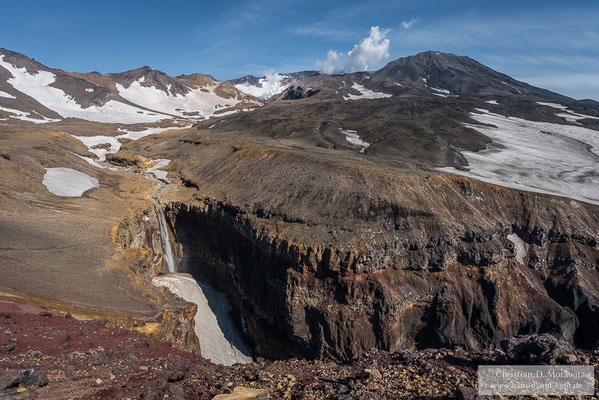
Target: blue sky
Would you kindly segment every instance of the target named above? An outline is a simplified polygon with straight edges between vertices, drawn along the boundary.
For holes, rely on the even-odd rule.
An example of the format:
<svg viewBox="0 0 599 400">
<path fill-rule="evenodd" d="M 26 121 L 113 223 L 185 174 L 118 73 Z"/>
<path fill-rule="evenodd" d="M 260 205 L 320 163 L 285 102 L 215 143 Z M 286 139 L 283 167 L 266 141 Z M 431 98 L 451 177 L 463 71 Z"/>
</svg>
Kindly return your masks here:
<svg viewBox="0 0 599 400">
<path fill-rule="evenodd" d="M 345 54 L 368 35 L 372 25 L 391 30 L 385 35 L 389 42 L 389 59 L 368 67 L 375 70 L 389 60 L 428 50 L 436 50 L 470 56 L 491 67 L 519 79 L 577 98 L 599 99 L 599 1 L 551 1 L 461 1 L 457 0 L 383 1 L 222 1 L 218 2 L 186 1 L 56 1 L 5 2 L 0 30 L 0 46 L 26 54 L 49 66 L 80 72 L 95 70 L 102 72 L 116 72 L 148 65 L 173 75 L 196 72 L 208 73 L 219 79 L 228 79 L 248 74 L 261 75 L 270 70 L 285 72 L 315 68 L 316 60 L 324 60 L 329 49 Z"/>
</svg>

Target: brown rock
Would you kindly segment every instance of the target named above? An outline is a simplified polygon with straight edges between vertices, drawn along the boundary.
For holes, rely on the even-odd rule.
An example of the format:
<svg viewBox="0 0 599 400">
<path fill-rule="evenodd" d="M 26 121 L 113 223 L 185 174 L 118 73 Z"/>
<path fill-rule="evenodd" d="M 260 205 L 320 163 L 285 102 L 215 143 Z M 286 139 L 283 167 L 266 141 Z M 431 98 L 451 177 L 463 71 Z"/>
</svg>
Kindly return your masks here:
<svg viewBox="0 0 599 400">
<path fill-rule="evenodd" d="M 269 400 L 270 398 L 269 392 L 263 389 L 259 389 L 247 388 L 238 386 L 234 388 L 233 392 L 229 394 L 220 394 L 213 397 L 213 400 Z"/>
<path fill-rule="evenodd" d="M 15 371 L 7 371 L 9 372 L 4 372 L 0 373 L 0 390 L 5 390 L 5 389 L 13 387 L 19 384 L 21 379 L 21 375 L 19 372 Z"/>
<path fill-rule="evenodd" d="M 364 379 L 374 379 L 374 380 L 382 378 L 382 374 L 380 372 L 377 368 L 371 367 L 373 368 L 366 368 L 361 372 L 360 377 Z"/>
</svg>

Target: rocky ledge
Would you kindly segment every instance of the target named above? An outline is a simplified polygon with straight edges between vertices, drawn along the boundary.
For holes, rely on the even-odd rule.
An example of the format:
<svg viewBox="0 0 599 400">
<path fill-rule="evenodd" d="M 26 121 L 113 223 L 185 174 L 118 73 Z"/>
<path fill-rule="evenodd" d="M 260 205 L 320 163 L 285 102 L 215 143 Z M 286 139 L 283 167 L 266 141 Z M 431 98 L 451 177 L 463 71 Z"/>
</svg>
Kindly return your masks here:
<svg viewBox="0 0 599 400">
<path fill-rule="evenodd" d="M 557 363 L 599 365 L 599 351 L 579 351 L 549 335 L 537 335 L 509 338 L 502 343 L 502 349 L 481 353 L 468 352 L 460 348 L 393 352 L 370 350 L 346 363 L 292 359 L 283 361 L 265 361 L 228 367 L 216 365 L 194 354 L 182 352 L 165 343 L 156 342 L 138 332 L 106 327 L 103 320 L 78 321 L 67 314 L 54 314 L 37 307 L 0 303 L 0 399 L 55 399 L 62 398 L 95 399 L 285 399 L 352 399 L 445 398 L 466 399 L 475 398 L 477 366 L 481 364 Z"/>
</svg>

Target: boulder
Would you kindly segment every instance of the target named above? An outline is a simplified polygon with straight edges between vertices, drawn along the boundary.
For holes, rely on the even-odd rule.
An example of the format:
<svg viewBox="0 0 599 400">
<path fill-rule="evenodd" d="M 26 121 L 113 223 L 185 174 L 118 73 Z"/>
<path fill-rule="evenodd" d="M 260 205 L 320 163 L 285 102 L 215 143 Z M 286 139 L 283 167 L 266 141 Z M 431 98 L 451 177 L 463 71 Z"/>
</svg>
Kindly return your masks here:
<svg viewBox="0 0 599 400">
<path fill-rule="evenodd" d="M 572 353 L 573 349 L 571 345 L 565 341 L 561 340 L 550 334 L 546 334 L 523 335 L 506 338 L 501 341 L 501 347 L 505 352 L 509 362 L 523 364 L 555 364 L 557 360 L 568 353 Z"/>
</svg>

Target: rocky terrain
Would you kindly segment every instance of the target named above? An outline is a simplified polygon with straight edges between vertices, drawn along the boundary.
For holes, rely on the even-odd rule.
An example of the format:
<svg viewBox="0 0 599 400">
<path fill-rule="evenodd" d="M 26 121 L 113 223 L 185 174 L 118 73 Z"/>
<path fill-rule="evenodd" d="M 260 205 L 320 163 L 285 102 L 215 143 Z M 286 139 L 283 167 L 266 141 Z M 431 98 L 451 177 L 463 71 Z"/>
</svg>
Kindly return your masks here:
<svg viewBox="0 0 599 400">
<path fill-rule="evenodd" d="M 214 364 L 196 355 L 179 351 L 166 344 L 156 342 L 139 333 L 107 326 L 107 320 L 78 321 L 69 314 L 56 314 L 34 306 L 0 303 L 0 399 L 47 399 L 70 398 L 93 399 L 213 399 L 233 399 L 224 395 L 233 392 L 244 394 L 241 399 L 391 399 L 406 398 L 471 399 L 476 397 L 476 371 L 479 364 L 538 363 L 599 364 L 599 352 L 576 351 L 550 337 L 524 337 L 511 339 L 503 344 L 503 349 L 485 353 L 471 353 L 459 348 L 390 353 L 378 350 L 370 350 L 346 364 L 307 360 L 263 361 L 252 364 L 239 364 L 229 367 Z"/>
<path fill-rule="evenodd" d="M 220 83 L 203 73 L 173 77 L 147 67 L 116 74 L 76 73 L 49 68 L 18 53 L 0 49 L 0 200 L 4 206 L 0 212 L 0 292 L 6 328 L 0 331 L 2 381 L 11 398 L 28 398 L 35 390 L 40 398 L 106 398 L 209 398 L 242 387 L 267 391 L 272 398 L 399 398 L 404 397 L 469 398 L 475 385 L 476 364 L 535 361 L 597 364 L 599 310 L 599 103 L 579 101 L 514 80 L 467 57 L 431 52 L 393 61 L 379 71 L 332 75 L 309 72 Z M 226 367 L 201 358 L 208 322 L 237 332 L 217 332 L 225 346 L 233 335 L 247 336 L 256 363 Z M 173 270 L 185 277 L 181 282 L 203 281 L 231 303 L 231 308 L 182 298 L 173 294 L 187 291 L 156 287 L 177 284 Z M 514 340 L 529 340 L 541 351 L 521 357 L 510 350 Z M 164 255 L 172 247 L 177 267 L 167 267 Z M 564 350 L 554 356 L 541 350 L 547 346 Z M 30 380 L 30 369 L 43 371 Z"/>
</svg>

